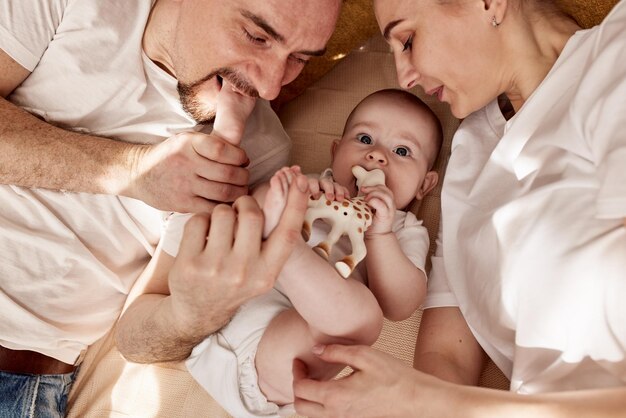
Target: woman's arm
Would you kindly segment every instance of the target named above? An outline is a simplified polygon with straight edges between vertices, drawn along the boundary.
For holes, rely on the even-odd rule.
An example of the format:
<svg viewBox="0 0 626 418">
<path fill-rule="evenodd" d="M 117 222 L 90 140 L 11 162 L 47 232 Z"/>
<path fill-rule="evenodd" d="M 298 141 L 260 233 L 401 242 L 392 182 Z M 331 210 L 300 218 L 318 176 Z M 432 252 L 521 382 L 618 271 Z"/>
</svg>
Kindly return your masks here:
<svg viewBox="0 0 626 418">
<path fill-rule="evenodd" d="M 455 307 L 425 309 L 421 319 L 414 357 L 414 365 L 416 369 L 451 382 L 467 385 L 477 385 L 486 360 L 486 355 L 471 332 L 459 309 Z"/>
<path fill-rule="evenodd" d="M 347 417 L 362 418 L 386 416 L 436 418 L 446 417 L 479 418 L 497 417 L 518 418 L 533 418 L 537 417 L 566 418 L 581 416 L 593 418 L 623 416 L 626 409 L 626 388 L 597 389 L 535 395 L 521 395 L 505 391 L 454 384 L 415 370 L 387 354 L 365 346 L 330 345 L 325 347 L 316 347 L 319 358 L 326 362 L 350 365 L 356 371 L 346 378 L 322 382 L 306 378 L 302 366 L 298 364 L 294 368 L 294 392 L 296 397 L 295 406 L 298 413 L 313 418 Z"/>
</svg>

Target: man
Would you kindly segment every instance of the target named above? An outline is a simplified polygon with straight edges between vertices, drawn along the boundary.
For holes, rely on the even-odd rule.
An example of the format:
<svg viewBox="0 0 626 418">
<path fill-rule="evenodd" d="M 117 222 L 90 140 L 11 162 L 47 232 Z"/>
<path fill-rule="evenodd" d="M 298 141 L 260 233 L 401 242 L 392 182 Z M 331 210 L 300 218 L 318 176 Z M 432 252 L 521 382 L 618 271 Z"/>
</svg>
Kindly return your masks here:
<svg viewBox="0 0 626 418">
<path fill-rule="evenodd" d="M 294 234 L 299 233 L 306 195 L 295 187 L 290 206 L 275 233 L 261 243 L 260 210 L 247 195 L 247 184 L 258 181 L 285 163 L 288 147 L 285 134 L 266 101 L 257 100 L 241 144 L 230 142 L 198 124 L 211 121 L 223 86 L 239 93 L 235 100 L 274 99 L 282 86 L 295 78 L 311 56 L 321 55 L 339 14 L 340 0 L 230 0 L 82 1 L 54 0 L 30 2 L 0 1 L 0 94 L 0 138 L 0 212 L 0 411 L 19 415 L 26 410 L 64 414 L 64 393 L 68 393 L 80 352 L 108 331 L 119 314 L 131 288 L 154 254 L 169 212 L 209 212 L 220 202 L 235 202 L 233 207 L 221 205 L 214 214 L 193 217 L 181 242 L 181 254 L 173 269 L 176 279 L 170 282 L 171 296 L 149 295 L 125 314 L 132 323 L 135 310 L 152 309 L 149 321 L 141 324 L 145 332 L 134 345 L 133 360 L 158 361 L 185 358 L 195 343 L 222 325 L 241 303 L 271 287 L 291 249 Z M 198 244 L 210 241 L 217 236 L 225 256 L 236 263 L 219 263 Z M 48 403 L 35 406 L 37 399 L 57 399 Z"/>
</svg>

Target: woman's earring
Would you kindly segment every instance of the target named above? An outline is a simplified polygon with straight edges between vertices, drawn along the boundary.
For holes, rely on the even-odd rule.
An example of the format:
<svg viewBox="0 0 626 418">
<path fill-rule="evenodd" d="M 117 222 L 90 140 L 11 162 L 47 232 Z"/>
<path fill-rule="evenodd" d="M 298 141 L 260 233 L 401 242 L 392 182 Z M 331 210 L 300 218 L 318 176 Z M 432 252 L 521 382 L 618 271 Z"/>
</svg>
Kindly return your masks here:
<svg viewBox="0 0 626 418">
<path fill-rule="evenodd" d="M 495 16 L 493 16 L 492 19 L 491 23 L 494 28 L 498 27 L 501 24 L 499 23 L 498 23 Z"/>
</svg>

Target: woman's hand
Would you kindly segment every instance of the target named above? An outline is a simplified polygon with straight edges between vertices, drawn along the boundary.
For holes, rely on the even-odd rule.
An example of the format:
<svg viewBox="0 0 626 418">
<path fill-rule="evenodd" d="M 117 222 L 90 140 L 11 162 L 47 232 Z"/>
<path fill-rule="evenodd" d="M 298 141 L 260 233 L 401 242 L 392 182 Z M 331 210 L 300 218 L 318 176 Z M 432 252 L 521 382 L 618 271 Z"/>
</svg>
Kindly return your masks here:
<svg viewBox="0 0 626 418">
<path fill-rule="evenodd" d="M 294 384 L 295 406 L 298 413 L 312 418 L 323 417 L 352 417 L 365 418 L 369 417 L 416 416 L 414 402 L 418 396 L 423 397 L 423 393 L 419 394 L 417 386 L 436 384 L 439 380 L 418 372 L 399 360 L 385 353 L 366 346 L 329 345 L 324 347 L 316 347 L 320 359 L 330 363 L 347 364 L 355 370 L 352 374 L 344 378 L 322 382 L 306 378 L 306 372 L 301 364 L 294 364 Z"/>
</svg>

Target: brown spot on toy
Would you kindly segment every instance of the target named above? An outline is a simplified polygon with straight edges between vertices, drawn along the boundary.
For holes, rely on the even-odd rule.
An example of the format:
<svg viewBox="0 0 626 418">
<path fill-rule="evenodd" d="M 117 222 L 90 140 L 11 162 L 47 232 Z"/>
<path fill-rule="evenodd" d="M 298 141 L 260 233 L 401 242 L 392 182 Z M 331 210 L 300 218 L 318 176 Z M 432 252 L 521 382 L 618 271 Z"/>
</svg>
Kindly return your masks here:
<svg viewBox="0 0 626 418">
<path fill-rule="evenodd" d="M 357 264 L 365 257 L 366 249 L 363 238 L 363 234 L 372 223 L 369 209 L 362 195 L 341 201 L 330 201 L 322 195 L 317 199 L 309 201 L 303 229 L 303 236 L 308 241 L 313 223 L 316 219 L 322 219 L 332 226 L 327 238 L 318 244 L 314 249 L 316 253 L 328 260 L 332 247 L 343 234 L 349 237 L 352 250 L 352 254 L 347 255 L 343 260 L 335 263 L 335 267 L 342 277 L 346 278 L 350 275 Z M 384 184 L 384 173 L 379 168 L 369 172 L 359 166 L 353 166 L 352 172 L 357 180 L 356 185 L 358 189 L 364 186 L 370 186 L 378 184 Z"/>
</svg>

